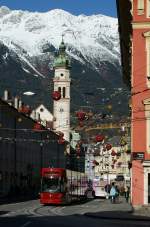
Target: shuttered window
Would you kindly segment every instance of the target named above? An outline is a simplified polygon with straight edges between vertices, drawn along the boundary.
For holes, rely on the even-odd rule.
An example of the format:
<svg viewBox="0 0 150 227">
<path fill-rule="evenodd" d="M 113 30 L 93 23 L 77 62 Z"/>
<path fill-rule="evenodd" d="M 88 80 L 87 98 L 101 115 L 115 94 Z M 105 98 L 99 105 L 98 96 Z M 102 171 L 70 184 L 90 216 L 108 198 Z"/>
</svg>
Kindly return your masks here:
<svg viewBox="0 0 150 227">
<path fill-rule="evenodd" d="M 146 130 L 147 138 L 147 150 L 149 154 L 150 152 L 150 110 L 148 113 L 149 116 L 146 122 L 147 124 L 147 132 Z"/>
<path fill-rule="evenodd" d="M 146 65 L 145 63 L 146 68 L 146 72 L 147 82 L 147 87 L 150 88 L 150 30 L 146 32 L 145 31 L 144 36 L 146 40 L 146 46 L 145 50 L 146 58 L 146 63 L 145 61 Z M 144 68 L 144 65 L 143 66 Z"/>
<path fill-rule="evenodd" d="M 147 72 L 148 76 L 147 74 L 148 77 L 148 81 L 150 78 L 150 39 L 148 39 L 148 44 L 147 57 Z"/>
<path fill-rule="evenodd" d="M 140 15 L 144 14 L 144 0 L 138 0 L 137 11 L 139 16 Z"/>
<path fill-rule="evenodd" d="M 146 139 L 145 137 L 146 141 L 146 149 L 149 154 L 150 154 L 150 98 L 149 98 L 145 100 L 144 99 L 145 112 L 145 116 L 146 130 Z"/>
<path fill-rule="evenodd" d="M 147 16 L 150 17 L 150 0 L 147 0 Z"/>
</svg>

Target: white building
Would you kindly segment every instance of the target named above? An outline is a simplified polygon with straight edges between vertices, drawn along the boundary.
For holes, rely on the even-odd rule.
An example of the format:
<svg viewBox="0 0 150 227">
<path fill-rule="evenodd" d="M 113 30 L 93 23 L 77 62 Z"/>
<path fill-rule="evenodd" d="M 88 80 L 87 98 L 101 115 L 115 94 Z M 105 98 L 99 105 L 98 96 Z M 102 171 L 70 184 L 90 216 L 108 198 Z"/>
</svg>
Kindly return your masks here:
<svg viewBox="0 0 150 227">
<path fill-rule="evenodd" d="M 42 125 L 46 126 L 48 128 L 52 128 L 52 125 L 54 118 L 51 112 L 42 104 L 40 104 L 37 108 L 32 111 L 30 117 L 35 120 L 40 121 Z"/>
</svg>

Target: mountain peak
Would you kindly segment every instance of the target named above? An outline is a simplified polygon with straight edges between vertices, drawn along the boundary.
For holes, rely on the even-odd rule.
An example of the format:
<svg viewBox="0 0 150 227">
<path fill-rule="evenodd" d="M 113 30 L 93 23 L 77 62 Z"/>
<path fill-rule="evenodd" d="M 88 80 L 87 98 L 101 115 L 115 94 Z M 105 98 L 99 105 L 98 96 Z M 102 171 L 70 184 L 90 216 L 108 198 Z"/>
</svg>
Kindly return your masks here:
<svg viewBox="0 0 150 227">
<path fill-rule="evenodd" d="M 47 12 L 49 12 L 50 13 L 57 14 L 61 14 L 68 15 L 66 14 L 71 15 L 73 15 L 67 11 L 64 10 L 59 8 L 55 8 L 57 9 L 53 9 Z"/>
<path fill-rule="evenodd" d="M 6 6 L 2 6 L 1 5 L 0 10 L 5 10 L 10 11 L 10 9 Z"/>
<path fill-rule="evenodd" d="M 46 103 L 53 102 L 49 100 L 49 95 L 53 88 L 51 81 L 53 75 L 52 71 L 57 50 L 61 42 L 63 33 L 67 54 L 72 66 L 71 75 L 73 82 L 72 91 L 73 109 L 79 108 L 76 106 L 91 106 L 93 109 L 94 103 L 97 109 L 104 108 L 103 104 L 113 101 L 114 96 L 110 96 L 108 101 L 108 92 L 104 93 L 101 88 L 121 85 L 120 66 L 120 51 L 119 44 L 118 23 L 118 19 L 105 16 L 100 14 L 88 16 L 84 15 L 74 15 L 61 9 L 54 9 L 47 12 L 32 12 L 20 10 L 11 10 L 4 6 L 0 8 L 0 62 L 2 62 L 0 69 L 1 88 L 10 87 L 16 92 L 23 95 L 25 102 L 30 100 L 31 103 L 40 102 L 44 98 Z M 31 92 L 37 94 L 30 96 Z M 120 99 L 119 94 L 116 98 Z"/>
<path fill-rule="evenodd" d="M 0 9 L 0 17 L 2 17 L 10 13 L 11 11 L 8 7 L 4 6 L 1 6 Z"/>
<path fill-rule="evenodd" d="M 26 55 L 31 56 L 37 56 L 43 54 L 43 48 L 47 43 L 57 49 L 60 43 L 62 34 L 64 34 L 64 38 L 67 48 L 67 53 L 72 57 L 82 62 L 88 61 L 90 65 L 94 58 L 95 59 L 93 65 L 96 70 L 98 62 L 102 59 L 105 61 L 114 62 L 118 61 L 120 56 L 119 47 L 119 40 L 117 19 L 106 16 L 100 14 L 88 16 L 84 15 L 75 16 L 68 12 L 64 10 L 60 9 L 54 9 L 47 12 L 39 13 L 41 12 L 31 12 L 20 10 L 11 10 L 4 6 L 0 8 L 1 17 L 0 30 L 0 40 L 8 47 L 14 51 L 18 54 L 22 56 L 22 53 L 26 53 Z"/>
</svg>

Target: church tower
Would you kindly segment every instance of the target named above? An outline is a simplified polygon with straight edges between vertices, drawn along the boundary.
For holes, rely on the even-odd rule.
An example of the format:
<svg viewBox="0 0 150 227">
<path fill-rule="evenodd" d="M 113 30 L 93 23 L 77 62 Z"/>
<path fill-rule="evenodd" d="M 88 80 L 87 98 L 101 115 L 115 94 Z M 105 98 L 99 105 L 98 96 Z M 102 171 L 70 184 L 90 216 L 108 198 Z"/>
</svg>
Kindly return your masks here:
<svg viewBox="0 0 150 227">
<path fill-rule="evenodd" d="M 54 86 L 54 90 L 53 94 L 57 96 L 52 99 L 54 99 L 53 106 L 53 114 L 55 119 L 53 127 L 55 131 L 61 131 L 64 135 L 64 139 L 70 142 L 70 81 L 71 83 L 70 74 L 70 62 L 67 56 L 65 50 L 67 49 L 62 38 L 62 41 L 59 47 L 59 51 L 58 55 L 55 59 L 54 66 L 54 76 L 53 80 Z"/>
</svg>

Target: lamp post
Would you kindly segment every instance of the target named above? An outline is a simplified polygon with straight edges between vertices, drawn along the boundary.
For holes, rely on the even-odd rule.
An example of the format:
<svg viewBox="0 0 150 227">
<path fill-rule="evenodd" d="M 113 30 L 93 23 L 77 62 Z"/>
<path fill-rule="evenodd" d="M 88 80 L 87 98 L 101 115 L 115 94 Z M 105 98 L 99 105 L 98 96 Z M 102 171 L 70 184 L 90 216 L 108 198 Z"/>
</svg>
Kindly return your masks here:
<svg viewBox="0 0 150 227">
<path fill-rule="evenodd" d="M 43 148 L 43 143 L 40 143 L 40 169 L 42 169 L 43 165 L 43 152 L 42 154 Z"/>
<path fill-rule="evenodd" d="M 41 132 L 41 136 L 40 149 L 40 169 L 42 169 L 43 165 L 43 145 L 42 138 L 42 134 Z"/>
<path fill-rule="evenodd" d="M 17 153 L 16 140 L 16 122 L 17 124 L 16 120 L 16 116 L 15 115 L 14 122 L 14 185 L 16 185 L 16 180 L 17 166 L 17 162 L 16 164 L 17 158 Z"/>
<path fill-rule="evenodd" d="M 107 181 L 107 186 L 106 190 L 107 194 L 106 199 L 109 199 L 109 187 L 108 189 L 109 181 L 109 162 L 108 158 L 109 160 L 109 155 L 107 155 L 109 154 L 105 155 L 106 167 Z M 107 162 L 106 160 L 107 158 Z"/>
<path fill-rule="evenodd" d="M 60 152 L 60 145 L 61 144 L 57 143 L 57 159 L 56 164 L 57 162 L 57 168 L 59 168 L 60 164 L 60 160 L 59 162 L 60 156 L 59 158 Z"/>
</svg>

